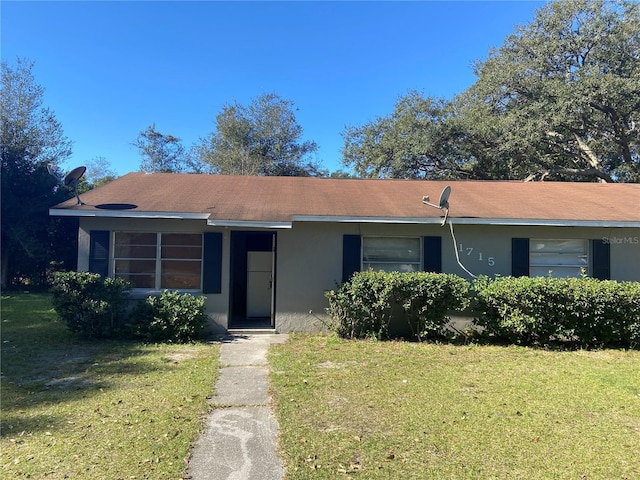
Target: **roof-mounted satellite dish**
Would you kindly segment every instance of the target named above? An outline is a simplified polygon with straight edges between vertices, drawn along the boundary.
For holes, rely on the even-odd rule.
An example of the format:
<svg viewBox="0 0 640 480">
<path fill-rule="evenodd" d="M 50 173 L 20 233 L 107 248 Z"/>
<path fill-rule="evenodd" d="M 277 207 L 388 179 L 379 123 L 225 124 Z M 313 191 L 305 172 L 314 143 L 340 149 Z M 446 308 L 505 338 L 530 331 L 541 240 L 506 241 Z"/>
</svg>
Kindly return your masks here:
<svg viewBox="0 0 640 480">
<path fill-rule="evenodd" d="M 80 199 L 78 192 L 78 183 L 80 179 L 84 174 L 86 170 L 86 166 L 81 166 L 76 168 L 71 171 L 63 178 L 61 178 L 54 164 L 48 164 L 47 169 L 50 175 L 51 175 L 62 185 L 70 189 L 72 189 L 76 197 L 77 201 L 76 205 L 85 205 Z"/>
<path fill-rule="evenodd" d="M 429 196 L 424 196 L 422 200 L 424 204 L 443 210 L 445 210 L 445 216 L 442 223 L 443 227 L 446 222 L 448 216 L 449 206 L 448 200 L 451 192 L 451 187 L 447 185 L 442 191 L 437 205 L 429 202 Z"/>
<path fill-rule="evenodd" d="M 73 190 L 76 197 L 77 201 L 76 205 L 85 205 L 80 199 L 78 192 L 78 183 L 79 179 L 83 176 L 86 170 L 86 166 L 81 166 L 74 169 L 66 175 L 63 181 L 64 185 Z"/>
<path fill-rule="evenodd" d="M 444 226 L 448 219 L 449 207 L 448 201 L 451 191 L 451 187 L 446 185 L 441 194 L 437 205 L 429 202 L 429 196 L 423 196 L 423 203 L 432 207 L 445 210 L 445 216 L 440 226 Z M 449 221 L 449 225 L 454 248 L 454 250 L 457 262 L 460 267 L 473 278 L 478 278 L 464 266 L 459 257 L 458 249 L 453 227 L 453 222 Z"/>
</svg>

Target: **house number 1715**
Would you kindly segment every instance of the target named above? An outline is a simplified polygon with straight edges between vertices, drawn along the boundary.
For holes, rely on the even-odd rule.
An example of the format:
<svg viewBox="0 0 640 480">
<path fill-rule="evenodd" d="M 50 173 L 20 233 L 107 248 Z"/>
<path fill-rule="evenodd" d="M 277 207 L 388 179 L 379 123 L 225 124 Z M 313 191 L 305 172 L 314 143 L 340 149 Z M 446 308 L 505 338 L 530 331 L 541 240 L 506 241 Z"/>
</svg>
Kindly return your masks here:
<svg viewBox="0 0 640 480">
<path fill-rule="evenodd" d="M 493 256 L 486 257 L 486 260 L 484 256 L 482 252 L 476 252 L 477 257 L 478 261 L 482 262 L 487 261 L 487 266 L 494 266 L 495 260 Z M 463 244 L 459 243 L 459 253 L 468 256 L 472 256 L 474 251 L 474 247 L 463 247 Z"/>
</svg>

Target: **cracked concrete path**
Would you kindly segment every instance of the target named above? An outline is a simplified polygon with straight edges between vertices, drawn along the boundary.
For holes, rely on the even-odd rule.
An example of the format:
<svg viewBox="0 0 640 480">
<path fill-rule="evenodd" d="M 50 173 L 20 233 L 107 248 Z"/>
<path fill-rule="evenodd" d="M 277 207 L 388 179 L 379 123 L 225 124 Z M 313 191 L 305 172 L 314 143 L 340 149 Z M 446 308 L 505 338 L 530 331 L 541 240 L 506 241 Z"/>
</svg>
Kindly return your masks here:
<svg viewBox="0 0 640 480">
<path fill-rule="evenodd" d="M 188 468 L 188 478 L 195 480 L 282 480 L 284 472 L 281 462 L 277 455 L 277 436 L 278 424 L 269 407 L 267 350 L 271 344 L 285 342 L 289 336 L 280 334 L 262 334 L 225 337 L 220 352 L 220 375 L 216 384 L 216 394 L 209 402 L 218 407 L 209 417 L 204 431 L 193 449 Z"/>
</svg>

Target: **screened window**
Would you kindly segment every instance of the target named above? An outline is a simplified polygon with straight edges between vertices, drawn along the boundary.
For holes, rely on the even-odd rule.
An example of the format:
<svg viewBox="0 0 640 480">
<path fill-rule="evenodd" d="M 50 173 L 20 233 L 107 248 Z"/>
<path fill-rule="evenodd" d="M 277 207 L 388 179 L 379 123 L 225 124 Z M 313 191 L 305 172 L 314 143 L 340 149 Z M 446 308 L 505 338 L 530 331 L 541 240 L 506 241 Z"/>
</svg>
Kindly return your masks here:
<svg viewBox="0 0 640 480">
<path fill-rule="evenodd" d="M 202 234 L 116 232 L 114 244 L 114 266 L 115 276 L 126 279 L 132 283 L 135 288 L 158 289 L 201 289 L 202 253 Z"/>
<path fill-rule="evenodd" d="M 122 278 L 132 283 L 135 288 L 155 288 L 156 265 L 157 233 L 138 233 L 116 232 L 114 246 L 114 266 L 115 276 Z"/>
<path fill-rule="evenodd" d="M 371 269 L 376 271 L 381 270 L 386 271 L 415 272 L 421 270 L 421 239 L 418 237 L 413 238 L 409 237 L 363 237 L 362 248 L 362 264 L 363 270 Z"/>
<path fill-rule="evenodd" d="M 588 241 L 580 239 L 531 239 L 529 256 L 530 262 L 530 276 L 551 276 L 560 278 L 569 277 L 581 277 L 583 269 L 587 274 L 588 264 Z"/>
</svg>

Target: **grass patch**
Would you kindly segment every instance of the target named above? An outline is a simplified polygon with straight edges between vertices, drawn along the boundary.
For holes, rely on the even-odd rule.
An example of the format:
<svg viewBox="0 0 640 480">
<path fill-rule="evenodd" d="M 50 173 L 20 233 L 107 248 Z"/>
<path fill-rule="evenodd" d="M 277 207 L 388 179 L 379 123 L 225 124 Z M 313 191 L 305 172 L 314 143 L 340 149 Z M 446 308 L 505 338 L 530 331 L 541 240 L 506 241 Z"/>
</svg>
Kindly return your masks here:
<svg viewBox="0 0 640 480">
<path fill-rule="evenodd" d="M 1 477 L 48 478 L 136 479 L 183 478 L 190 447 L 203 427 L 204 415 L 210 410 L 205 398 L 212 393 L 218 370 L 218 345 L 202 343 L 185 345 L 156 344 L 152 345 L 119 341 L 88 341 L 69 333 L 52 308 L 49 294 L 2 295 L 2 398 L 0 448 L 2 452 Z"/>
<path fill-rule="evenodd" d="M 640 352 L 615 350 L 560 352 L 519 347 L 463 346 L 389 342 L 343 341 L 336 337 L 292 335 L 288 344 L 273 346 L 270 352 L 272 394 L 280 427 L 279 448 L 287 470 L 287 479 L 381 478 L 532 479 L 629 479 L 640 477 Z"/>
</svg>

